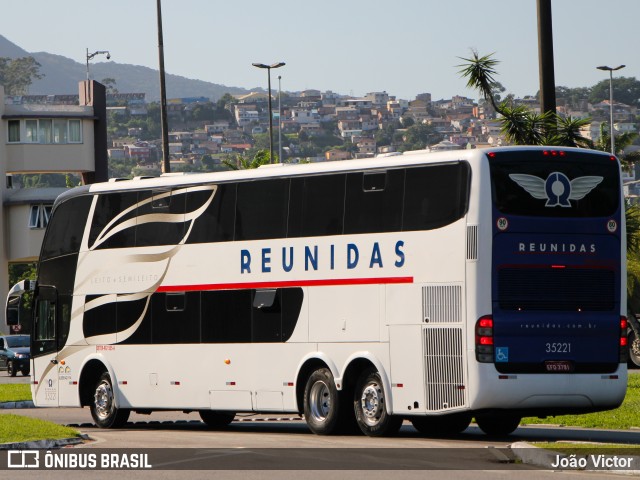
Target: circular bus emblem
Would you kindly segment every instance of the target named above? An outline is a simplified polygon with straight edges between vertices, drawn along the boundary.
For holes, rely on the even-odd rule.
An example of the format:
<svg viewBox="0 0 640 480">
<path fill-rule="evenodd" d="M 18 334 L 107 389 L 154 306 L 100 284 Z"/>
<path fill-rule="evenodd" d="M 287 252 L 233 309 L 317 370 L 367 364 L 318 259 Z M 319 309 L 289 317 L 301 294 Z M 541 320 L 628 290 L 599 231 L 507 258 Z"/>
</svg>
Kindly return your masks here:
<svg viewBox="0 0 640 480">
<path fill-rule="evenodd" d="M 496 224 L 498 229 L 502 231 L 503 231 L 507 230 L 508 226 L 508 222 L 507 218 L 503 217 L 499 217 L 501 218 L 498 218 Z"/>
<path fill-rule="evenodd" d="M 617 231 L 617 222 L 614 220 L 612 219 L 607 222 L 607 228 L 609 232 L 613 233 Z"/>
</svg>

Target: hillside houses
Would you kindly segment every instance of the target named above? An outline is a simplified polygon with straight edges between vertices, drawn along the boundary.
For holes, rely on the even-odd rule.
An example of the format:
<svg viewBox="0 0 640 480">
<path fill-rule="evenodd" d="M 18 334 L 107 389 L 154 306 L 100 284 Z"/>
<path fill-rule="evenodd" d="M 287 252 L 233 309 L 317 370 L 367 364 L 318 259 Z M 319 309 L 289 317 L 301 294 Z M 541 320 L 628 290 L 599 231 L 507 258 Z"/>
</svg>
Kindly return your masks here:
<svg viewBox="0 0 640 480">
<path fill-rule="evenodd" d="M 312 160 L 346 160 L 351 158 L 372 157 L 379 153 L 407 149 L 403 143 L 408 136 L 400 133 L 414 125 L 425 125 L 430 132 L 424 145 L 435 149 L 470 148 L 505 145 L 500 122 L 491 106 L 460 95 L 447 99 L 433 100 L 429 93 L 418 94 L 413 100 L 400 99 L 386 92 L 371 92 L 361 97 L 344 96 L 330 91 L 307 90 L 302 92 L 283 94 L 279 100 L 276 92 L 272 104 L 274 146 L 282 138 L 281 151 L 286 162 L 302 157 Z M 262 92 L 253 92 L 247 95 L 235 97 L 225 104 L 223 114 L 197 121 L 193 117 L 199 105 L 209 103 L 204 99 L 173 99 L 170 103 L 170 152 L 173 163 L 195 165 L 204 155 L 212 158 L 214 164 L 219 164 L 224 155 L 245 154 L 264 148 L 264 137 L 269 131 L 268 96 Z M 112 159 L 135 159 L 141 166 L 160 161 L 159 139 L 148 139 L 144 142 L 111 138 L 113 148 L 109 151 Z M 600 122 L 608 122 L 609 104 L 607 100 L 591 106 L 585 102 L 580 111 L 570 111 L 559 98 L 558 113 L 576 118 L 589 116 L 595 121 L 582 131 L 584 136 L 595 141 L 600 136 Z M 615 128 L 619 133 L 639 131 L 635 121 L 637 110 L 617 102 L 614 106 Z M 540 108 L 534 97 L 513 100 L 535 111 Z M 131 104 L 137 115 L 148 110 L 135 95 L 135 102 Z M 121 102 L 114 113 L 119 118 L 125 117 L 128 104 Z M 143 129 L 139 127 L 125 131 L 128 135 L 134 136 Z"/>
</svg>

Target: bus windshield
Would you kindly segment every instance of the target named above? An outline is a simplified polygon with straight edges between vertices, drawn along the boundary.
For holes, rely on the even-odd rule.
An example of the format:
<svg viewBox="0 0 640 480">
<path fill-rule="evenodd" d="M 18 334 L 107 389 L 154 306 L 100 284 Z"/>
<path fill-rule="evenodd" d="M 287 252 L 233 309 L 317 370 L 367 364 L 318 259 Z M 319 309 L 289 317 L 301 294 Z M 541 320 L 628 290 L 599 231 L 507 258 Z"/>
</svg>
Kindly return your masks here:
<svg viewBox="0 0 640 480">
<path fill-rule="evenodd" d="M 541 151 L 522 151 L 518 152 L 496 152 L 490 159 L 493 203 L 502 214 L 542 217 L 604 217 L 613 215 L 619 209 L 619 164 L 606 155 L 594 155 L 593 151 L 585 152 L 563 152 L 562 156 L 544 156 Z"/>
</svg>

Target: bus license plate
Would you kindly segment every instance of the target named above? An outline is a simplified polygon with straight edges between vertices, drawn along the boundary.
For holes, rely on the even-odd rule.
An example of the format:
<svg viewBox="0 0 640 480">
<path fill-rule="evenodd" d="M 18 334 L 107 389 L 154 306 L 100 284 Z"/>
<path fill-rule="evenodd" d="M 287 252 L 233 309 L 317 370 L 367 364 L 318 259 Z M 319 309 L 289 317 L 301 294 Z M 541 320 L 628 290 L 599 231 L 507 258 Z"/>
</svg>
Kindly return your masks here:
<svg viewBox="0 0 640 480">
<path fill-rule="evenodd" d="M 547 372 L 569 372 L 573 371 L 573 364 L 569 361 L 545 361 L 544 364 Z"/>
</svg>

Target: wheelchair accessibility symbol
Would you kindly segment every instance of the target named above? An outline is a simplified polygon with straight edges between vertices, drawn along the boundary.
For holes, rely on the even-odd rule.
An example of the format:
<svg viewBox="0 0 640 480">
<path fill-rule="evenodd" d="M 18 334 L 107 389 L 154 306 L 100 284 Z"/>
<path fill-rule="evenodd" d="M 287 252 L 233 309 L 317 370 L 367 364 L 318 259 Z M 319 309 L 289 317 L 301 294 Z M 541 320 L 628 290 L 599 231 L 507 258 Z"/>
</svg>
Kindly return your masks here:
<svg viewBox="0 0 640 480">
<path fill-rule="evenodd" d="M 509 352 L 509 348 L 507 347 L 496 347 L 495 354 L 495 361 L 498 362 L 508 362 Z"/>
</svg>

